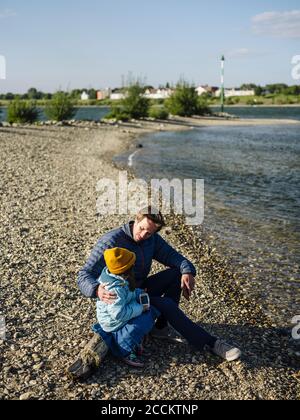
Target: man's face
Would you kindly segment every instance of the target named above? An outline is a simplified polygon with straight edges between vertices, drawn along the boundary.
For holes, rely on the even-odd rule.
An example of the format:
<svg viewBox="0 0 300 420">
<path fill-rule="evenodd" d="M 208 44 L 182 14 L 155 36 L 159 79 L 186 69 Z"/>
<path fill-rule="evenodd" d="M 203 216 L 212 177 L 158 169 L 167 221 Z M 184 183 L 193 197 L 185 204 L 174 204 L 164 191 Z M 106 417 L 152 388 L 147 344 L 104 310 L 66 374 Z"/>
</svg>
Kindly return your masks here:
<svg viewBox="0 0 300 420">
<path fill-rule="evenodd" d="M 158 229 L 154 222 L 145 217 L 140 223 L 136 220 L 133 226 L 133 238 L 136 242 L 140 242 L 145 240 L 151 237 L 157 230 Z"/>
</svg>

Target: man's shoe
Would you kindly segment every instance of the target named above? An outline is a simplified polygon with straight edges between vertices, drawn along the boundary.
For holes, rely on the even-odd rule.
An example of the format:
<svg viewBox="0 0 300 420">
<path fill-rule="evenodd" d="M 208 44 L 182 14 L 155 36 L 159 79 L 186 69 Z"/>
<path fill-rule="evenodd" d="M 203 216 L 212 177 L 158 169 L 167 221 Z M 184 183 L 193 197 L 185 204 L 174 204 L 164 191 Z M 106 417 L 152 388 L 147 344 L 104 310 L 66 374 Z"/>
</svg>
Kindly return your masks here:
<svg viewBox="0 0 300 420">
<path fill-rule="evenodd" d="M 69 377 L 73 380 L 85 380 L 92 375 L 96 368 L 98 368 L 108 352 L 108 347 L 102 338 L 98 334 L 94 334 L 93 338 L 89 342 L 84 348 L 81 352 L 79 358 L 67 369 L 67 373 Z"/>
<path fill-rule="evenodd" d="M 169 325 L 162 329 L 159 329 L 155 327 L 151 330 L 150 336 L 155 339 L 168 341 L 172 343 L 178 343 L 182 344 L 186 343 L 186 341 L 174 328 Z"/>
<path fill-rule="evenodd" d="M 242 355 L 241 350 L 229 344 L 222 340 L 217 340 L 212 351 L 214 354 L 220 357 L 229 362 L 231 362 L 240 359 L 241 355 Z"/>
</svg>

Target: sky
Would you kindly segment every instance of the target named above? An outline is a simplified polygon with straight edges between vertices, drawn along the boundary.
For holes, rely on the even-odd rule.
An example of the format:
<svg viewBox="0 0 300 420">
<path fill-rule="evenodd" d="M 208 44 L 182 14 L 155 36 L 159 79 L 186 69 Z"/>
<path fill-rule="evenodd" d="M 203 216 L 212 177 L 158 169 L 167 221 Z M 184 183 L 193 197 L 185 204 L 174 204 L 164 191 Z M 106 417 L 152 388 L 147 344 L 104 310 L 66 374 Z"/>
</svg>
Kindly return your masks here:
<svg viewBox="0 0 300 420">
<path fill-rule="evenodd" d="M 292 58 L 300 53 L 300 0 L 252 0 L 248 2 L 229 0 L 202 1 L 198 0 L 90 0 L 80 1 L 0 0 L 0 64 L 6 61 L 6 80 L 2 79 L 0 70 L 0 92 L 25 93 L 31 86 L 46 92 L 53 92 L 59 89 L 98 88 L 116 87 L 122 85 L 122 75 L 126 78 L 130 72 L 152 86 L 168 83 L 175 83 L 181 78 L 198 85 L 220 85 L 220 59 L 223 53 L 226 59 L 225 79 L 227 87 L 237 87 L 244 83 L 254 83 L 263 85 L 271 83 L 285 83 L 290 85 L 300 83 L 292 78 Z"/>
</svg>

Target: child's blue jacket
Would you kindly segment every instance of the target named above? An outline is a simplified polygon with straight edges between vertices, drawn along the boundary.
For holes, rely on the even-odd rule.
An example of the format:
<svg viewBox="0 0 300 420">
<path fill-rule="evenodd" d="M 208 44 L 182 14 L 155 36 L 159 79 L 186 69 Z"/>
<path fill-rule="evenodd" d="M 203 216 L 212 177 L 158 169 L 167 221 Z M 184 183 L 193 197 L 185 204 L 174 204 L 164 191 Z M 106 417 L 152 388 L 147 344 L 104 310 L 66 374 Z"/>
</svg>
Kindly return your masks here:
<svg viewBox="0 0 300 420">
<path fill-rule="evenodd" d="M 102 272 L 100 277 L 98 280 L 99 284 L 106 284 L 106 288 L 108 291 L 112 291 L 117 294 L 117 299 L 111 304 L 107 304 L 97 299 L 97 318 L 100 325 L 105 332 L 113 332 L 118 330 L 124 326 L 128 321 L 139 316 L 143 313 L 143 306 L 138 302 L 140 294 L 144 292 L 142 289 L 136 289 L 133 293 L 129 288 L 129 283 L 121 277 L 110 273 L 106 266 Z"/>
</svg>

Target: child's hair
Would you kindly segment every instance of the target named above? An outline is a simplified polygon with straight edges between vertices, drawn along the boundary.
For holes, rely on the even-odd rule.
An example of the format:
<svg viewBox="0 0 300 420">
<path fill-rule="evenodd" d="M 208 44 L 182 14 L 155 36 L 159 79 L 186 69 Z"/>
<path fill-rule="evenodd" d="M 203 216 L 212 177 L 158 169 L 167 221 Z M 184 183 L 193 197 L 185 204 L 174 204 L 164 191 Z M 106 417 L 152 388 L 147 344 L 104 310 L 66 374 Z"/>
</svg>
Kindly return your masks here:
<svg viewBox="0 0 300 420">
<path fill-rule="evenodd" d="M 133 292 L 136 288 L 136 284 L 135 275 L 133 267 L 132 266 L 129 270 L 124 273 L 123 272 L 120 276 L 124 278 L 128 281 L 129 285 L 129 290 Z"/>
</svg>

